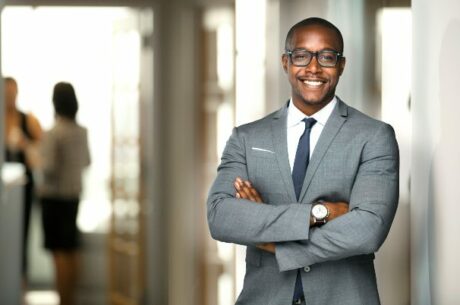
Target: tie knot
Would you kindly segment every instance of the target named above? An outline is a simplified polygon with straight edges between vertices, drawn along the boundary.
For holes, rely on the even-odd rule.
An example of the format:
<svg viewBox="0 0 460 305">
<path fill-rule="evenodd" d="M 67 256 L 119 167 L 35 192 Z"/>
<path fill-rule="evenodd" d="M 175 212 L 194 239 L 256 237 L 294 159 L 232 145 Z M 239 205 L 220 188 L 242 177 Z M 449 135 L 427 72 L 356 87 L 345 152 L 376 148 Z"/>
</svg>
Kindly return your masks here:
<svg viewBox="0 0 460 305">
<path fill-rule="evenodd" d="M 313 118 L 305 118 L 301 121 L 305 122 L 305 128 L 307 129 L 311 129 L 317 121 Z"/>
</svg>

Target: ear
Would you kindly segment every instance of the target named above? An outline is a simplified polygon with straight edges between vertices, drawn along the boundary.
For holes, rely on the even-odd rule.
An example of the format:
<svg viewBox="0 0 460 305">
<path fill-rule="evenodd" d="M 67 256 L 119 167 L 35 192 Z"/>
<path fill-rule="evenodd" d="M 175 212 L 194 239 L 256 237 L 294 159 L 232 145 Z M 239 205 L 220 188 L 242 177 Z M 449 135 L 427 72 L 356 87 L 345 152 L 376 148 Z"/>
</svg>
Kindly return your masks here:
<svg viewBox="0 0 460 305">
<path fill-rule="evenodd" d="M 346 62 L 346 58 L 344 57 L 343 56 L 340 60 L 339 67 L 339 76 L 341 76 L 344 70 Z"/>
<path fill-rule="evenodd" d="M 281 61 L 284 72 L 287 73 L 288 71 L 288 63 L 289 59 L 287 55 L 285 54 L 283 54 L 281 58 Z"/>
</svg>

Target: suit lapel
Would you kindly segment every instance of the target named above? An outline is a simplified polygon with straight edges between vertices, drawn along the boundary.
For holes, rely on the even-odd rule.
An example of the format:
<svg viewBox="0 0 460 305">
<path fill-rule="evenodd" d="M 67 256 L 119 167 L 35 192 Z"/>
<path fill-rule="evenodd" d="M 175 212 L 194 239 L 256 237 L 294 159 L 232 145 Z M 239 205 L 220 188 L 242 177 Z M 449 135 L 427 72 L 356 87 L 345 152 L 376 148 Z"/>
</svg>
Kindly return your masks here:
<svg viewBox="0 0 460 305">
<path fill-rule="evenodd" d="M 327 122 L 314 149 L 313 153 L 308 166 L 304 182 L 300 196 L 299 202 L 302 202 L 304 198 L 313 177 L 317 169 L 329 147 L 335 137 L 346 120 L 348 113 L 347 106 L 338 98 L 337 104 Z"/>
<path fill-rule="evenodd" d="M 292 179 L 287 146 L 287 104 L 283 108 L 279 110 L 273 118 L 272 123 L 272 133 L 273 145 L 279 168 L 281 173 L 281 177 L 285 185 L 285 187 L 290 198 L 291 202 L 297 202 Z"/>
</svg>

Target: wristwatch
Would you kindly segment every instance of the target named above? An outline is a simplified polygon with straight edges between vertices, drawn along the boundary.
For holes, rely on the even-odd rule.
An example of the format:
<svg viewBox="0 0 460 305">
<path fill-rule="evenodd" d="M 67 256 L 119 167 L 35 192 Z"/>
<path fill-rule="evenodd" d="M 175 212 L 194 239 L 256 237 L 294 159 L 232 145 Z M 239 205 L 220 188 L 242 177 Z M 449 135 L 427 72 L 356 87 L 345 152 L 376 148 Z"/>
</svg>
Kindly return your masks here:
<svg viewBox="0 0 460 305">
<path fill-rule="evenodd" d="M 311 210 L 311 217 L 312 215 L 314 225 L 321 225 L 326 223 L 327 222 L 327 218 L 329 215 L 329 211 L 326 205 L 323 204 L 323 200 L 322 202 L 321 200 L 314 203 Z"/>
</svg>

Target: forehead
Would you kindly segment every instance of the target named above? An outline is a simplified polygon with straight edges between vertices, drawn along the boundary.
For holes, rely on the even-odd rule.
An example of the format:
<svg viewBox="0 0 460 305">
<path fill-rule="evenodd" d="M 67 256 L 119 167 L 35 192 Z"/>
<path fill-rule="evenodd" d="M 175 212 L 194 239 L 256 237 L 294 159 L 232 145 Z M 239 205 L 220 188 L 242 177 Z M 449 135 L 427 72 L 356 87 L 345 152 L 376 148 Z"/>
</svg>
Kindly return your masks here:
<svg viewBox="0 0 460 305">
<path fill-rule="evenodd" d="M 291 44 L 294 49 L 299 48 L 304 48 L 311 51 L 315 51 L 323 49 L 330 49 L 339 50 L 341 49 L 340 40 L 336 32 L 330 28 L 320 25 L 310 25 L 299 28 L 295 30 L 292 37 Z"/>
</svg>

